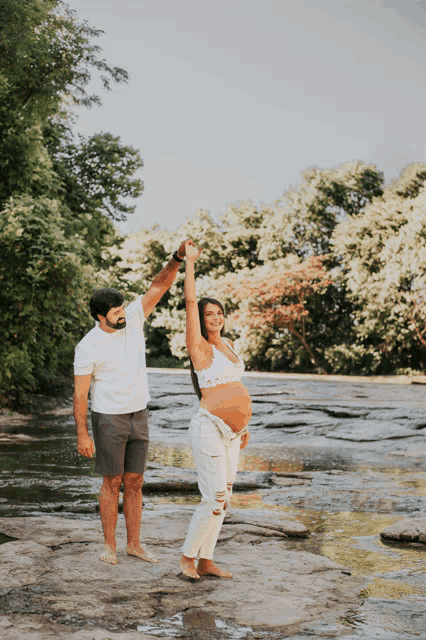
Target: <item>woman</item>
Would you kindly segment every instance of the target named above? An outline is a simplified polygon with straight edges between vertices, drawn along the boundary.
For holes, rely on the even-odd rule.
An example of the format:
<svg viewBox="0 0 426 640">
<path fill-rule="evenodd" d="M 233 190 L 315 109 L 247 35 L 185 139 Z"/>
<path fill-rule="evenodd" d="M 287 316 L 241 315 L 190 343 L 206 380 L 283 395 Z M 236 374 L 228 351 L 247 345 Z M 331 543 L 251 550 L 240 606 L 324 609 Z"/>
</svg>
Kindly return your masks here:
<svg viewBox="0 0 426 640">
<path fill-rule="evenodd" d="M 194 387 L 200 400 L 200 408 L 190 424 L 190 437 L 198 475 L 198 483 L 202 498 L 193 515 L 182 551 L 180 566 L 182 573 L 189 578 L 199 579 L 200 575 L 213 575 L 230 579 L 233 575 L 222 570 L 212 562 L 214 549 L 230 498 L 238 464 L 239 450 L 247 445 L 250 438 L 247 427 L 251 414 L 251 400 L 247 390 L 240 380 L 245 366 L 235 352 L 233 342 L 222 337 L 224 329 L 224 311 L 221 303 L 211 298 L 202 298 L 197 305 L 194 270 L 194 263 L 202 251 L 190 245 L 186 245 L 186 269 L 185 288 L 186 310 L 186 342 L 190 357 Z M 195 567 L 195 559 L 198 555 L 200 559 Z"/>
</svg>

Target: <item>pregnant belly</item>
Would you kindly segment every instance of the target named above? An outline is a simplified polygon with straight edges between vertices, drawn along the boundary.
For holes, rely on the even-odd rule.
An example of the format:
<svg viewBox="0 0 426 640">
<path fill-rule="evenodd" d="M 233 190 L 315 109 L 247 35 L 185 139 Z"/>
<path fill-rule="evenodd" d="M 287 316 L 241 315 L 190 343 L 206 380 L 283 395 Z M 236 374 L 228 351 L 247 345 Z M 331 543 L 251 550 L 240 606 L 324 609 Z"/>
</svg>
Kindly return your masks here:
<svg viewBox="0 0 426 640">
<path fill-rule="evenodd" d="M 245 386 L 241 382 L 237 381 L 201 390 L 202 396 L 200 406 L 223 420 L 233 431 L 237 432 L 243 429 L 248 423 L 252 414 L 252 409 L 250 396 Z"/>
</svg>

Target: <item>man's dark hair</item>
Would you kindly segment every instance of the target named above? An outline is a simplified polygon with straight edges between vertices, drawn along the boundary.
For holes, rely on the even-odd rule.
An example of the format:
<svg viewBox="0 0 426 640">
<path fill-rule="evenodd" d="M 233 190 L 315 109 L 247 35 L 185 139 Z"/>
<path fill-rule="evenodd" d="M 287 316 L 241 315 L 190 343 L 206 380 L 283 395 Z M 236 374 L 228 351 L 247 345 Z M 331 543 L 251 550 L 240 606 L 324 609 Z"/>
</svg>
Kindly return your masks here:
<svg viewBox="0 0 426 640">
<path fill-rule="evenodd" d="M 97 321 L 99 321 L 98 314 L 104 317 L 107 315 L 111 308 L 123 306 L 124 298 L 123 294 L 112 288 L 102 288 L 94 291 L 90 300 L 90 312 L 93 318 Z"/>
</svg>

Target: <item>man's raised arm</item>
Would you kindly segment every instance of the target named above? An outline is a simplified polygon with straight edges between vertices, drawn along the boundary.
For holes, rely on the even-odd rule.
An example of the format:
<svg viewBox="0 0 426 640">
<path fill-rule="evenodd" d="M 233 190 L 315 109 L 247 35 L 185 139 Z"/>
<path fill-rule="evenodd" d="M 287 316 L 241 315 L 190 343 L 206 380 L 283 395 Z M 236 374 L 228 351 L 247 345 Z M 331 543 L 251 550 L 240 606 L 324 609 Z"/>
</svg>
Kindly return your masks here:
<svg viewBox="0 0 426 640">
<path fill-rule="evenodd" d="M 170 287 L 174 281 L 180 265 L 185 256 L 185 245 L 188 243 L 193 244 L 193 241 L 187 239 L 180 244 L 179 248 L 173 255 L 177 255 L 177 260 L 174 256 L 171 259 L 163 269 L 156 275 L 149 288 L 142 298 L 142 306 L 145 318 L 148 317 L 164 294 Z"/>
</svg>

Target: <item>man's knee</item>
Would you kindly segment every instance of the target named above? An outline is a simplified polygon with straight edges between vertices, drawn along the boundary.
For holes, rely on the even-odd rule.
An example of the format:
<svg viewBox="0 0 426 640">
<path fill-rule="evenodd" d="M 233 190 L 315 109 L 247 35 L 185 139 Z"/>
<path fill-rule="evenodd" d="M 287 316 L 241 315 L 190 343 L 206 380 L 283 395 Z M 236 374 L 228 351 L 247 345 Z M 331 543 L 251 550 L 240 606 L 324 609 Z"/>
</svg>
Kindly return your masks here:
<svg viewBox="0 0 426 640">
<path fill-rule="evenodd" d="M 106 489 L 112 493 L 118 494 L 119 492 L 123 477 L 121 473 L 120 475 L 107 475 L 103 476 L 103 483 Z"/>
<path fill-rule="evenodd" d="M 143 474 L 131 473 L 125 473 L 123 480 L 125 490 L 135 491 L 136 492 L 142 489 L 143 481 Z"/>
</svg>

